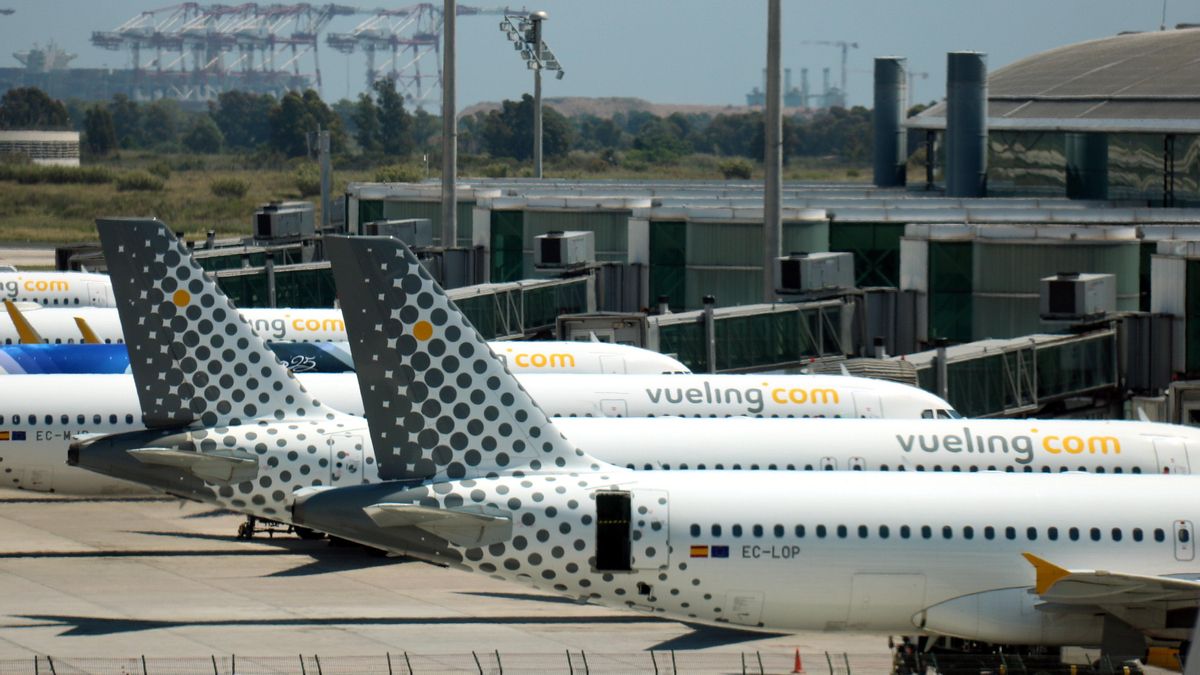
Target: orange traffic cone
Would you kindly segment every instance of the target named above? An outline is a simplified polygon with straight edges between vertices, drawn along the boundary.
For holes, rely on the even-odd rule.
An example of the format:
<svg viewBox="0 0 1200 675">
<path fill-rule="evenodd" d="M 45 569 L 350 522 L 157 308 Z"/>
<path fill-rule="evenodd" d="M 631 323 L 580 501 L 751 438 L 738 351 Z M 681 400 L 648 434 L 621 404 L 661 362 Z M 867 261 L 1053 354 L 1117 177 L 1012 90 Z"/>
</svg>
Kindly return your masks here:
<svg viewBox="0 0 1200 675">
<path fill-rule="evenodd" d="M 792 673 L 804 673 L 800 651 L 798 648 L 795 651 L 794 663 L 794 667 Z"/>
</svg>

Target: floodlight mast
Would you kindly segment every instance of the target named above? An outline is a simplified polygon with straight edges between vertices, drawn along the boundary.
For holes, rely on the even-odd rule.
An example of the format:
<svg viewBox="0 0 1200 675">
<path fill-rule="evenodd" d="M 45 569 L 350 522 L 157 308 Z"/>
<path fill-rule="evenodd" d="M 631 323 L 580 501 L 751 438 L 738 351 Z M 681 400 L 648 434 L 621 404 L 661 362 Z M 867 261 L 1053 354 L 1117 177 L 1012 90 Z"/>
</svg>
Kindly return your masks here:
<svg viewBox="0 0 1200 675">
<path fill-rule="evenodd" d="M 534 72 L 534 101 L 533 144 L 534 178 L 543 178 L 543 127 L 541 81 L 543 70 L 556 71 L 556 79 L 562 79 L 564 75 L 561 65 L 543 39 L 543 22 L 549 19 L 546 11 L 536 11 L 526 15 L 506 15 L 500 26 L 526 63 L 527 68 Z"/>
</svg>

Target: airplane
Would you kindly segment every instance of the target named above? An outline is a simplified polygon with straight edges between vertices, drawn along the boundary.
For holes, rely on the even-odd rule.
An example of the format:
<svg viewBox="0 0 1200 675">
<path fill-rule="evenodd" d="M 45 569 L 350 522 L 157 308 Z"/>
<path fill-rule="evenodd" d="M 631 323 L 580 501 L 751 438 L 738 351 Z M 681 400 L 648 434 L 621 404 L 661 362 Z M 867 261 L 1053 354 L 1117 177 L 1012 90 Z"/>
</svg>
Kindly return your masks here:
<svg viewBox="0 0 1200 675">
<path fill-rule="evenodd" d="M 632 469 L 696 470 L 719 469 L 821 471 L 838 470 L 960 472 L 997 471 L 1015 472 L 1180 473 L 1200 472 L 1200 430 L 1185 426 L 1133 421 L 1043 420 L 859 419 L 849 435 L 844 420 L 825 418 L 636 418 L 562 417 L 562 410 L 547 405 L 560 431 L 605 461 Z M 72 467 L 64 463 L 72 438 L 92 434 L 121 434 L 142 429 L 141 409 L 132 376 L 9 376 L 12 386 L 0 390 L 0 487 L 81 496 L 119 496 L 178 490 L 179 480 L 171 468 L 138 461 L 121 453 L 115 458 L 97 459 L 98 447 Z M 312 461 L 322 460 L 326 483 L 342 484 L 345 480 L 375 482 L 379 480 L 370 438 L 336 457 L 331 443 L 320 444 Z M 296 380 L 334 409 L 360 418 L 364 413 L 356 382 L 345 375 L 301 374 Z M 204 500 L 214 498 L 212 485 L 198 485 L 179 496 Z M 529 376 L 526 388 L 535 393 L 550 376 Z M 643 445 L 646 438 L 659 439 L 651 452 Z"/>
<path fill-rule="evenodd" d="M 35 303 L 47 307 L 114 307 L 114 300 L 108 275 L 82 272 L 68 272 L 0 271 L 0 295 L 10 301 Z"/>
<path fill-rule="evenodd" d="M 489 343 L 495 351 L 511 361 L 510 371 L 521 373 L 560 374 L 689 374 L 691 370 L 671 356 L 627 345 L 598 342 L 546 341 L 499 341 Z M 125 373 L 129 371 L 128 354 L 125 344 L 50 344 L 24 341 L 20 344 L 0 345 L 0 375 L 25 374 L 102 374 Z M 351 372 L 353 367 L 348 345 L 344 342 L 302 342 L 277 341 L 269 343 L 270 349 L 294 372 L 313 372 L 328 373 Z"/>
<path fill-rule="evenodd" d="M 1179 476 L 1007 475 L 996 472 L 955 475 L 942 472 L 630 471 L 595 458 L 567 439 L 523 389 L 402 245 L 380 238 L 327 239 L 353 342 L 380 483 L 342 487 L 326 486 L 317 446 L 327 439 L 337 453 L 365 443 L 363 427 L 310 397 L 279 365 L 260 356 L 254 372 L 234 376 L 264 345 L 245 325 L 234 326 L 211 284 L 141 222 L 124 223 L 126 236 L 114 242 L 102 221 L 102 241 L 124 260 L 123 278 L 141 268 L 165 279 L 128 305 L 130 320 L 146 319 L 131 347 L 148 431 L 77 440 L 70 450 L 75 462 L 92 453 L 144 457 L 154 464 L 195 467 L 179 486 L 211 480 L 219 503 L 419 558 L 559 592 L 570 597 L 691 622 L 770 631 L 812 629 L 935 634 L 1013 645 L 1099 644 L 1109 655 L 1138 657 L 1145 644 L 1185 640 L 1188 628 L 1175 628 L 1200 598 L 1193 525 L 1200 512 L 1190 498 L 1194 481 Z M 204 335 L 173 319 L 180 309 L 227 327 Z M 1080 590 L 1106 583 L 1103 604 Z M 158 347 L 171 342 L 186 347 L 175 359 Z M 228 378 L 227 399 L 210 383 Z M 641 439 L 649 456 L 662 439 Z M 360 292 L 365 279 L 368 288 L 393 288 L 389 293 Z"/>
<path fill-rule="evenodd" d="M 18 338 L 17 343 L 0 345 L 0 374 L 73 373 L 106 373 L 127 372 L 127 355 L 115 313 L 99 314 L 107 339 L 100 339 L 86 319 L 74 312 L 72 318 L 80 335 L 78 345 L 70 334 L 64 344 L 62 336 L 66 328 L 64 314 L 50 311 L 36 315 L 55 340 L 42 335 L 14 302 L 4 300 L 6 313 Z M 489 342 L 495 352 L 513 360 L 512 372 L 573 373 L 691 373 L 687 367 L 671 356 L 629 345 L 592 341 L 513 341 Z M 293 372 L 349 372 L 352 368 L 348 345 L 343 341 L 319 340 L 273 340 L 271 347 Z M 319 320 L 324 330 L 345 332 L 338 310 L 312 310 L 329 316 L 291 319 L 288 325 L 295 331 L 315 329 Z M 263 310 L 251 309 L 247 313 L 265 315 L 251 320 L 260 332 L 267 326 L 276 331 L 286 318 L 280 318 L 276 309 Z M 10 354 L 15 364 L 3 358 L 5 353 Z M 95 359 L 96 366 L 89 366 L 89 356 Z M 282 310 L 287 318 L 295 310 Z"/>
<path fill-rule="evenodd" d="M 632 471 L 603 462 L 569 440 L 486 348 L 473 329 L 404 245 L 385 237 L 330 237 L 325 240 L 345 314 L 380 474 L 385 482 L 359 486 L 302 488 L 291 506 L 295 523 L 364 544 L 613 607 L 627 608 L 683 621 L 768 631 L 853 630 L 895 633 L 916 632 L 1010 645 L 1099 645 L 1109 656 L 1140 658 L 1150 643 L 1187 641 L 1200 599 L 1200 564 L 1195 557 L 1194 524 L 1200 515 L 1193 479 L 1171 476 L 1032 475 L 854 472 Z"/>
</svg>

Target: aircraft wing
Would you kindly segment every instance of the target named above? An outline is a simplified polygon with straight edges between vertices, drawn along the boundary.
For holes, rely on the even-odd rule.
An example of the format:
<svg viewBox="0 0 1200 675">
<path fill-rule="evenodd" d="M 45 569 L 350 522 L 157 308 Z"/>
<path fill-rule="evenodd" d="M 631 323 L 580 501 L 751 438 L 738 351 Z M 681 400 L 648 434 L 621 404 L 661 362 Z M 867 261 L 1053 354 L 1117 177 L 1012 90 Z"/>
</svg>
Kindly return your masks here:
<svg viewBox="0 0 1200 675">
<path fill-rule="evenodd" d="M 457 545 L 475 547 L 505 541 L 511 537 L 512 523 L 508 516 L 487 514 L 481 512 L 439 508 L 403 503 L 377 503 L 363 509 L 376 525 L 386 528 L 399 527 L 416 527 Z"/>
<path fill-rule="evenodd" d="M 1068 570 L 1028 553 L 1023 556 L 1034 566 L 1037 573 L 1035 591 L 1043 601 L 1057 605 L 1128 606 L 1159 602 L 1195 603 L 1200 601 L 1200 581 L 1169 577 L 1141 575 L 1101 570 Z"/>
<path fill-rule="evenodd" d="M 256 458 L 202 453 L 171 448 L 140 448 L 128 450 L 129 454 L 142 463 L 181 469 L 205 481 L 221 483 L 237 483 L 254 479 L 258 474 L 258 462 Z"/>
</svg>

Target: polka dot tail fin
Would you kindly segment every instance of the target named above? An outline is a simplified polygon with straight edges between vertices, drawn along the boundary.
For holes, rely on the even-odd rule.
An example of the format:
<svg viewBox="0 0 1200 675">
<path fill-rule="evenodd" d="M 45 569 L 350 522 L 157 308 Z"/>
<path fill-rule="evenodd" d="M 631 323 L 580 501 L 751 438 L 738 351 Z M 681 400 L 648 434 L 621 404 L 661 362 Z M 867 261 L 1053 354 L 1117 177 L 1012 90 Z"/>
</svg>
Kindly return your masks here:
<svg viewBox="0 0 1200 675">
<path fill-rule="evenodd" d="M 332 264 L 352 353 L 382 480 L 450 480 L 481 477 L 599 470 L 601 463 L 577 448 L 560 433 L 469 322 L 403 243 L 387 237 L 326 237 L 326 252 Z"/>
<path fill-rule="evenodd" d="M 209 426 L 239 424 L 255 420 L 323 419 L 334 413 L 316 400 L 300 385 L 240 314 L 232 303 L 163 222 L 153 219 L 98 219 L 97 225 L 111 279 L 145 423 L 150 428 L 198 425 Z"/>
</svg>

